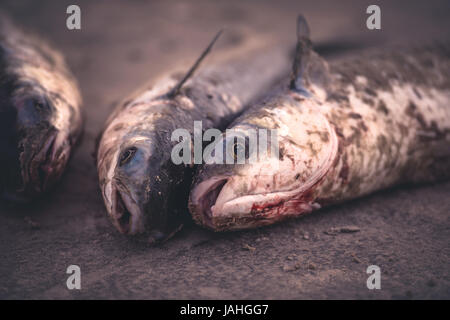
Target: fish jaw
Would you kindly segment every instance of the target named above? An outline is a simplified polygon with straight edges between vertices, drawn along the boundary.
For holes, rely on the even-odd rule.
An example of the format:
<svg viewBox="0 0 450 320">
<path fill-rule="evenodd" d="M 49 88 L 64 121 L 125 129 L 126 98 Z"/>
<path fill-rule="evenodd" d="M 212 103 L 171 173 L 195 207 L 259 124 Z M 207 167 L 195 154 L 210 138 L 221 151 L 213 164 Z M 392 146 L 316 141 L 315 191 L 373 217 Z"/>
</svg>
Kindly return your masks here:
<svg viewBox="0 0 450 320">
<path fill-rule="evenodd" d="M 269 193 L 251 194 L 233 198 L 234 192 L 233 182 L 219 177 L 215 177 L 199 185 L 194 191 L 189 204 L 191 212 L 195 221 L 199 224 L 216 231 L 238 230 L 257 227 L 271 224 L 277 221 L 283 220 L 291 216 L 298 216 L 312 211 L 313 208 L 317 208 L 317 204 L 312 203 L 313 197 L 313 189 L 284 191 Z"/>
<path fill-rule="evenodd" d="M 140 207 L 123 188 L 118 188 L 117 185 L 114 185 L 112 191 L 112 208 L 110 212 L 110 216 L 111 220 L 114 225 L 121 233 L 125 234 L 134 235 L 140 233 L 144 231 L 143 215 Z"/>
<path fill-rule="evenodd" d="M 129 192 L 126 188 L 126 186 L 120 183 L 113 183 L 111 187 L 112 188 L 111 199 L 111 208 L 108 212 L 111 220 L 113 224 L 120 233 L 142 239 L 149 244 L 151 244 L 165 241 L 170 238 L 182 228 L 183 224 L 181 223 L 174 226 L 158 225 L 149 223 L 149 216 L 152 210 L 147 209 L 148 205 L 140 203 L 138 199 L 135 199 L 135 193 Z"/>
<path fill-rule="evenodd" d="M 60 131 L 52 138 L 48 140 L 41 151 L 42 154 L 46 153 L 47 157 L 42 162 L 40 166 L 41 178 L 41 192 L 45 191 L 52 187 L 60 178 L 66 166 L 70 156 L 71 151 L 71 147 L 68 136 L 63 132 Z"/>
<path fill-rule="evenodd" d="M 192 189 L 189 201 L 189 209 L 191 213 L 193 218 L 198 224 L 203 225 L 209 228 L 214 229 L 215 226 L 213 220 L 212 208 L 213 208 L 216 202 L 217 198 L 223 189 L 224 186 L 227 182 L 227 176 L 216 176 L 218 177 L 213 177 L 200 183 Z"/>
<path fill-rule="evenodd" d="M 27 201 L 51 189 L 60 178 L 66 166 L 68 160 L 70 156 L 71 148 L 67 135 L 63 132 L 51 128 L 44 136 L 38 135 L 23 138 L 21 143 L 23 151 L 19 156 L 20 168 L 20 177 L 21 179 L 20 186 L 14 190 L 6 190 L 3 195 L 8 199 L 21 202 Z M 37 151 L 34 150 L 40 145 Z"/>
<path fill-rule="evenodd" d="M 18 202 L 27 202 L 33 199 L 39 195 L 51 189 L 60 178 L 65 168 L 71 152 L 71 147 L 64 133 L 53 129 L 43 136 L 37 135 L 32 138 L 24 137 L 17 149 L 22 150 L 19 155 L 19 164 L 17 169 L 12 169 L 17 172 L 16 177 L 16 183 L 5 184 L 2 197 L 8 200 Z"/>
</svg>

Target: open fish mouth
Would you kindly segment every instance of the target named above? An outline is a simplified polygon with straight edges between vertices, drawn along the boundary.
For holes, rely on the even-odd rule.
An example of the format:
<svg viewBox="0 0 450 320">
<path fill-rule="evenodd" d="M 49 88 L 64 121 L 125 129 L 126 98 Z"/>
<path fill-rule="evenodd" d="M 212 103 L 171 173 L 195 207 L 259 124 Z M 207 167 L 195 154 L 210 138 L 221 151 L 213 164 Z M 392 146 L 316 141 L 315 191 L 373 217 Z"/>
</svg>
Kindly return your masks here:
<svg viewBox="0 0 450 320">
<path fill-rule="evenodd" d="M 213 178 L 201 183 L 194 190 L 192 195 L 190 204 L 191 208 L 191 212 L 193 212 L 195 217 L 201 220 L 209 226 L 212 227 L 212 210 L 214 207 L 221 192 L 227 181 L 227 178 L 222 178 Z"/>
<path fill-rule="evenodd" d="M 32 193 L 40 193 L 47 190 L 58 180 L 62 173 L 67 162 L 70 152 L 70 145 L 65 142 L 62 136 L 56 131 L 51 133 L 45 141 L 40 149 L 31 159 L 28 165 L 24 165 L 22 170 L 23 184 L 23 190 Z"/>
<path fill-rule="evenodd" d="M 247 221 L 255 225 L 265 225 L 264 219 L 281 218 L 301 212 L 310 212 L 312 208 L 308 194 L 303 188 L 297 188 L 287 191 L 278 191 L 236 196 L 233 192 L 232 188 L 228 183 L 230 178 L 224 177 L 216 177 L 203 182 L 197 186 L 192 195 L 190 206 L 195 219 L 200 221 L 204 225 L 216 230 L 221 229 L 221 224 L 227 224 L 226 229 L 239 229 L 247 227 Z"/>
<path fill-rule="evenodd" d="M 109 214 L 113 224 L 120 233 L 134 236 L 138 239 L 142 240 L 148 244 L 160 243 L 165 241 L 170 238 L 182 228 L 184 224 L 180 224 L 177 228 L 169 232 L 162 231 L 157 229 L 146 230 L 145 221 L 145 212 L 129 194 L 119 182 L 116 186 L 113 186 L 112 207 L 110 214 Z"/>
<path fill-rule="evenodd" d="M 110 217 L 114 225 L 120 233 L 134 236 L 138 239 L 150 244 L 159 243 L 163 242 L 170 238 L 184 226 L 182 224 L 170 232 L 167 232 L 156 229 L 146 230 L 145 219 L 145 212 L 129 194 L 121 183 L 117 181 L 117 185 L 113 185 L 112 208 L 110 213 Z"/>
<path fill-rule="evenodd" d="M 142 211 L 135 201 L 131 198 L 125 190 L 121 190 L 121 188 L 116 185 L 115 189 L 113 186 L 113 204 L 110 216 L 114 225 L 121 233 L 130 235 L 134 235 L 140 233 L 144 231 L 144 227 Z"/>
</svg>

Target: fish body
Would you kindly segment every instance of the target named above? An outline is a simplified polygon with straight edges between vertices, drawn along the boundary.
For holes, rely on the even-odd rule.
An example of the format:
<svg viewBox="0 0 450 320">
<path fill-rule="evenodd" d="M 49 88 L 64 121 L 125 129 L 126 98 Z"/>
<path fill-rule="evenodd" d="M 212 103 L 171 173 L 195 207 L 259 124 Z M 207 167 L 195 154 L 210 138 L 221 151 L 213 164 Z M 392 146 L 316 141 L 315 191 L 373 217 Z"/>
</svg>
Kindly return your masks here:
<svg viewBox="0 0 450 320">
<path fill-rule="evenodd" d="M 97 163 L 100 186 L 108 214 L 114 225 L 120 232 L 131 235 L 142 234 L 148 235 L 149 241 L 164 240 L 180 228 L 183 222 L 183 215 L 187 215 L 186 207 L 192 175 L 191 164 L 181 164 L 175 165 L 171 158 L 172 149 L 178 142 L 170 138 L 175 129 L 184 128 L 190 132 L 190 138 L 194 136 L 194 121 L 201 121 L 203 129 L 213 128 L 224 129 L 251 101 L 255 101 L 259 94 L 270 87 L 275 81 L 288 73 L 288 48 L 275 47 L 270 40 L 256 38 L 242 44 L 240 48 L 227 52 L 191 77 L 181 89 L 177 85 L 182 77 L 179 72 L 172 73 L 157 81 L 155 85 L 140 90 L 130 98 L 121 103 L 110 117 L 100 138 L 97 155 Z"/>
<path fill-rule="evenodd" d="M 63 173 L 72 150 L 82 131 L 81 99 L 76 82 L 67 67 L 62 56 L 43 41 L 18 29 L 5 15 L 0 14 L 0 145 L 1 149 L 0 160 L 0 179 L 1 197 L 10 200 L 25 201 L 35 198 L 53 186 L 59 179 Z"/>
<path fill-rule="evenodd" d="M 290 217 L 296 217 L 327 205 L 338 203 L 399 184 L 429 182 L 450 178 L 450 45 L 438 45 L 413 49 L 373 50 L 329 65 L 311 49 L 309 37 L 300 34 L 292 79 L 262 102 L 253 106 L 233 123 L 231 128 L 245 133 L 252 129 L 277 129 L 278 153 L 251 164 L 218 165 L 203 165 L 196 174 L 191 192 L 189 206 L 192 216 L 198 224 L 217 231 L 244 229 L 272 224 Z"/>
</svg>

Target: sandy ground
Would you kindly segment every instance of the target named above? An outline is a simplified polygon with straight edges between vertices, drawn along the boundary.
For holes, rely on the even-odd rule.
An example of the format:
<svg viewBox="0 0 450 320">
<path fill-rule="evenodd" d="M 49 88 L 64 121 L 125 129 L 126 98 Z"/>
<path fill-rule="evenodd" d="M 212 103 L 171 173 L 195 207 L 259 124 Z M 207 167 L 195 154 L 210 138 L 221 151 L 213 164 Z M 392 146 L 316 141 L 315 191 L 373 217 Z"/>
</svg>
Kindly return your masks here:
<svg viewBox="0 0 450 320">
<path fill-rule="evenodd" d="M 224 26 L 231 29 L 265 33 L 293 41 L 295 15 L 302 11 L 309 19 L 314 39 L 321 41 L 337 41 L 341 39 L 382 40 L 383 44 L 418 43 L 432 39 L 449 39 L 450 27 L 448 1 L 398 1 L 382 2 L 382 31 L 368 31 L 365 27 L 367 1 L 237 1 L 77 1 L 82 9 L 82 31 L 68 31 L 65 27 L 67 1 L 8 1 L 0 3 L 26 26 L 49 38 L 65 55 L 80 83 L 85 103 L 86 127 L 84 138 L 58 188 L 42 200 L 27 207 L 18 207 L 2 204 L 0 208 L 0 299 L 142 298 L 146 299 L 249 298 L 291 299 L 306 298 L 450 298 L 450 183 L 388 190 L 343 205 L 325 209 L 300 219 L 261 229 L 237 233 L 215 234 L 192 225 L 188 226 L 172 240 L 158 247 L 146 247 L 129 240 L 115 231 L 107 219 L 98 187 L 93 157 L 94 140 L 115 103 L 147 80 L 153 79 L 175 64 L 192 61 L 217 30 Z M 69 291 L 66 287 L 66 268 L 72 264 L 81 266 L 82 290 Z M 368 290 L 366 286 L 366 268 L 373 264 L 381 266 L 381 290 Z M 352 233 L 337 233 L 332 230 L 345 226 L 356 226 L 359 231 Z"/>
</svg>

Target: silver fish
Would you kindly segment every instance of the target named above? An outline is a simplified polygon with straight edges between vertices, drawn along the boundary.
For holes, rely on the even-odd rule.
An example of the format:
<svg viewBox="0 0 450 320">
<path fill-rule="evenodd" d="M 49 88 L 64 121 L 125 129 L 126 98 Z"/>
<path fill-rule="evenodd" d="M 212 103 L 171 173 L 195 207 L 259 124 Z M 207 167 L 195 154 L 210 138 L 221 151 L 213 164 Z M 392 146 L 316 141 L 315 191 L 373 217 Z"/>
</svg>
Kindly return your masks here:
<svg viewBox="0 0 450 320">
<path fill-rule="evenodd" d="M 251 129 L 277 129 L 278 152 L 274 152 L 254 163 L 222 165 L 203 165 L 197 173 L 191 191 L 189 205 L 190 211 L 196 223 L 216 231 L 235 230 L 269 225 L 287 218 L 300 216 L 327 205 L 341 202 L 399 184 L 437 181 L 450 178 L 450 48 L 448 44 L 428 47 L 373 50 L 330 65 L 312 50 L 308 26 L 304 17 L 298 19 L 298 33 L 297 52 L 290 81 L 263 102 L 252 107 L 234 122 L 231 128 L 248 135 Z M 228 138 L 224 135 L 217 143 L 224 143 Z M 249 148 L 246 141 L 242 148 Z"/>
<path fill-rule="evenodd" d="M 150 242 L 165 240 L 181 227 L 184 219 L 188 214 L 186 209 L 192 175 L 191 165 L 175 165 L 171 159 L 171 151 L 176 142 L 171 142 L 171 134 L 177 128 L 187 128 L 193 137 L 194 121 L 202 121 L 203 129 L 214 128 L 223 129 L 252 101 L 272 85 L 275 81 L 288 73 L 288 63 L 289 49 L 275 45 L 271 39 L 257 36 L 244 40 L 238 49 L 231 50 L 192 76 L 197 67 L 209 51 L 217 36 L 185 76 L 180 76 L 180 72 L 171 73 L 151 86 L 139 91 L 121 103 L 109 118 L 99 141 L 97 159 L 99 182 L 107 212 L 114 226 L 122 233 L 129 235 L 144 234 L 143 238 Z"/>
<path fill-rule="evenodd" d="M 53 186 L 59 179 L 63 173 L 72 150 L 82 131 L 81 97 L 75 80 L 69 71 L 62 56 L 43 41 L 18 29 L 4 14 L 0 14 L 0 149 L 0 189 L 2 198 L 21 201 L 35 198 Z"/>
</svg>

